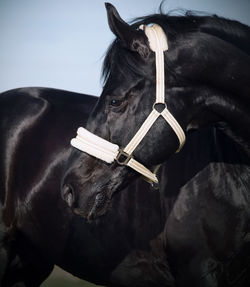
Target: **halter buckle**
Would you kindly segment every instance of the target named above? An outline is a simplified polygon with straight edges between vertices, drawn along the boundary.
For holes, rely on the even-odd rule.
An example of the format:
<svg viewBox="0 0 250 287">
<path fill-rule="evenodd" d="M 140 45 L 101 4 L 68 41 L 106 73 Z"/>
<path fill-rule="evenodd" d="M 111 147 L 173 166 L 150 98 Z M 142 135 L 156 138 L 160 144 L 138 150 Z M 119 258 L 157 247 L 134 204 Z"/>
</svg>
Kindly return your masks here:
<svg viewBox="0 0 250 287">
<path fill-rule="evenodd" d="M 127 164 L 132 157 L 133 159 L 133 156 L 128 154 L 128 153 L 125 152 L 121 149 L 119 149 L 119 152 L 117 156 L 116 155 L 116 160 L 119 165 L 127 165 Z"/>
</svg>

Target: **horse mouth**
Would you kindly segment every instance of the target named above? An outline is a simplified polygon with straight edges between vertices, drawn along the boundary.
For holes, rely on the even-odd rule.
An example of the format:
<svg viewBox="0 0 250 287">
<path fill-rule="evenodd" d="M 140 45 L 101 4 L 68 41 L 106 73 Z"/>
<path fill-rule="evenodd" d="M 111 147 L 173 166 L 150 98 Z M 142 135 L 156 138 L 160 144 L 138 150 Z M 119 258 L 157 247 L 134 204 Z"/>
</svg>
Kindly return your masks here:
<svg viewBox="0 0 250 287">
<path fill-rule="evenodd" d="M 96 219 L 101 216 L 106 214 L 107 211 L 111 201 L 108 197 L 105 191 L 101 191 L 103 192 L 96 193 L 98 194 L 92 199 L 90 204 L 89 205 L 90 207 L 87 211 L 80 208 L 75 208 L 73 209 L 74 213 L 85 218 L 89 221 L 95 220 Z"/>
</svg>

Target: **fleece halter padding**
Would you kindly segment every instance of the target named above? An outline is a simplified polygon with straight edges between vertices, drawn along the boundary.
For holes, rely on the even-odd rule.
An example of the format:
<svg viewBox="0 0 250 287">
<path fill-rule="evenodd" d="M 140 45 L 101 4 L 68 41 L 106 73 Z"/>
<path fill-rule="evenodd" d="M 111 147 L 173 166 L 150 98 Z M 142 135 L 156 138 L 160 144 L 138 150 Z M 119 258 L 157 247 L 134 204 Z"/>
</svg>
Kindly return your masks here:
<svg viewBox="0 0 250 287">
<path fill-rule="evenodd" d="M 120 149 L 118 145 L 112 143 L 92 133 L 81 127 L 78 129 L 76 138 L 71 140 L 71 145 L 76 148 L 108 163 L 116 162 L 121 165 L 126 165 L 140 173 L 148 182 L 159 183 L 155 173 L 152 172 L 133 158 L 133 152 L 145 136 L 156 120 L 161 116 L 164 118 L 174 131 L 179 141 L 179 146 L 177 152 L 181 149 L 185 141 L 185 134 L 183 130 L 172 114 L 168 111 L 165 99 L 165 89 L 164 66 L 164 53 L 168 48 L 167 38 L 164 32 L 160 26 L 156 24 L 150 26 L 141 25 L 140 29 L 144 30 L 149 42 L 150 48 L 155 54 L 156 70 L 156 99 L 151 112 L 135 135 L 124 149 Z M 162 112 L 158 112 L 155 108 L 157 104 L 163 104 L 165 107 Z"/>
</svg>

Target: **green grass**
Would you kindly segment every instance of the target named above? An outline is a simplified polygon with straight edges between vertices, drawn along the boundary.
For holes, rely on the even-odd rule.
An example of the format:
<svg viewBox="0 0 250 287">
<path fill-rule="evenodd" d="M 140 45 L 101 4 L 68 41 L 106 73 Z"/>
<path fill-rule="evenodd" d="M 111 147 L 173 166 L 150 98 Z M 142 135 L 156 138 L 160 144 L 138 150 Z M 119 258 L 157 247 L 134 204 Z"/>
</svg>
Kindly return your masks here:
<svg viewBox="0 0 250 287">
<path fill-rule="evenodd" d="M 42 287 L 95 287 L 97 286 L 101 287 L 100 285 L 96 285 L 92 283 L 82 280 L 64 271 L 58 267 L 56 266 L 53 271 L 51 275 L 49 277 L 41 286 Z"/>
</svg>

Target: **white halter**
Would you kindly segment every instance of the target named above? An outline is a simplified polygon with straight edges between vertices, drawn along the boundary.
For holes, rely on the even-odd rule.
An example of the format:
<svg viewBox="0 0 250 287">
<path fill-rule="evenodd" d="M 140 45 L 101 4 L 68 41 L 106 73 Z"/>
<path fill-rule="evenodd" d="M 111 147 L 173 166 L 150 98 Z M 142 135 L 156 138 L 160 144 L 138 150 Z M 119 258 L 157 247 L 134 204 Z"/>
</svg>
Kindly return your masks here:
<svg viewBox="0 0 250 287">
<path fill-rule="evenodd" d="M 77 136 L 71 140 L 71 145 L 76 148 L 108 163 L 112 163 L 115 159 L 118 164 L 128 166 L 140 173 L 150 182 L 159 183 L 155 173 L 152 172 L 133 158 L 132 154 L 159 116 L 162 116 L 172 128 L 179 140 L 179 147 L 177 152 L 181 149 L 185 141 L 185 133 L 179 124 L 167 108 L 165 100 L 165 90 L 164 67 L 164 53 L 168 48 L 167 38 L 164 32 L 160 26 L 156 24 L 150 26 L 141 25 L 139 29 L 143 29 L 148 38 L 151 50 L 155 52 L 156 72 L 156 99 L 152 111 L 134 136 L 124 149 L 120 149 L 118 145 L 112 143 L 96 135 L 81 127 L 77 130 Z M 165 108 L 160 113 L 155 109 L 157 104 L 163 104 Z"/>
</svg>

